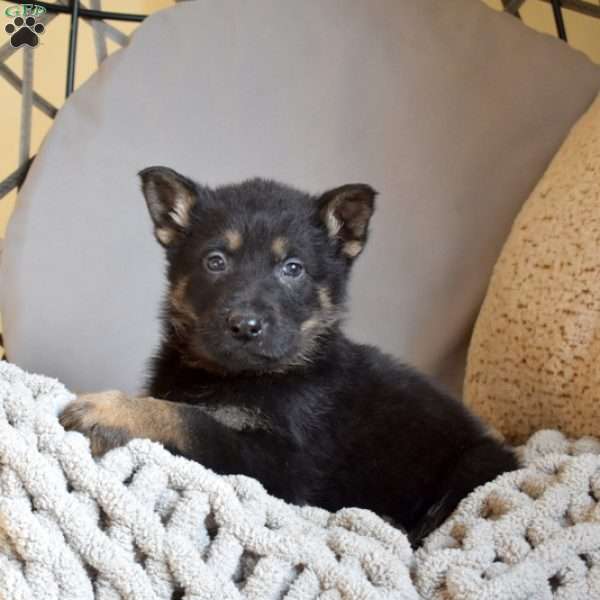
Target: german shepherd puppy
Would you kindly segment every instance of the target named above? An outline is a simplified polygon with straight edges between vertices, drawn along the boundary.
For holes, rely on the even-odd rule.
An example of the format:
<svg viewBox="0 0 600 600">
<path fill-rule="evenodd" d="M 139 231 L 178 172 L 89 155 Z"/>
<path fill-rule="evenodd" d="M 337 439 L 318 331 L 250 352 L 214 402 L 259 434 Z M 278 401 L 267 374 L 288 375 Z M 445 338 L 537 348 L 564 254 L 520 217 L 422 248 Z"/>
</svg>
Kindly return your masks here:
<svg viewBox="0 0 600 600">
<path fill-rule="evenodd" d="M 134 437 L 147 437 L 222 474 L 244 474 L 258 479 L 270 493 L 296 504 L 314 504 L 332 511 L 349 506 L 363 507 L 390 518 L 417 543 L 450 515 L 460 500 L 476 487 L 518 466 L 512 450 L 493 439 L 482 423 L 461 404 L 423 376 L 370 346 L 350 342 L 340 330 L 351 266 L 365 246 L 376 193 L 368 184 L 346 184 L 316 197 L 276 182 L 258 179 L 211 189 L 164 167 L 150 167 L 139 174 L 157 240 L 166 250 L 169 286 L 163 313 L 164 333 L 160 350 L 154 359 L 146 397 L 130 398 L 116 392 L 81 396 L 61 415 L 63 425 L 89 435 L 94 453 L 103 452 Z"/>
</svg>

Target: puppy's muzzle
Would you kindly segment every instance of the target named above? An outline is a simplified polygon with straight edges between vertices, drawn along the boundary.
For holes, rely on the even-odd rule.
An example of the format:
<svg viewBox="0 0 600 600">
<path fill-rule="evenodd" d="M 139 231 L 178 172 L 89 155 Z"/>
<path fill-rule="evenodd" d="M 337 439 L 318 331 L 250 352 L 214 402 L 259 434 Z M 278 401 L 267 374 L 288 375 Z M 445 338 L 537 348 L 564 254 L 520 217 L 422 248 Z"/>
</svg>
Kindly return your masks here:
<svg viewBox="0 0 600 600">
<path fill-rule="evenodd" d="M 265 326 L 263 318 L 254 312 L 233 311 L 227 319 L 227 326 L 231 335 L 235 338 L 241 341 L 251 341 L 257 339 L 263 334 Z"/>
</svg>

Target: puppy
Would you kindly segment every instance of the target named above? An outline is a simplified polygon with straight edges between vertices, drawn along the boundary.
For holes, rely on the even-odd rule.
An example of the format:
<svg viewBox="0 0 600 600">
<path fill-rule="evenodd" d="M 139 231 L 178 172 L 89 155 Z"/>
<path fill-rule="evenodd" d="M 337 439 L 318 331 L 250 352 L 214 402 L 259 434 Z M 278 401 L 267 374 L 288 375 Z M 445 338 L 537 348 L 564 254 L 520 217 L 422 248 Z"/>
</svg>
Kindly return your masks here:
<svg viewBox="0 0 600 600">
<path fill-rule="evenodd" d="M 365 246 L 376 193 L 368 184 L 346 184 L 316 197 L 276 182 L 257 179 L 213 189 L 200 185 L 170 169 L 155 166 L 140 172 L 143 190 L 158 242 L 165 248 L 169 283 L 163 317 L 164 334 L 159 352 L 154 359 L 146 397 L 130 398 L 116 392 L 79 397 L 61 416 L 64 426 L 87 434 L 97 455 L 134 437 L 147 437 L 222 474 L 240 473 L 259 479 L 269 492 L 295 504 L 314 504 L 332 511 L 349 506 L 363 507 L 390 518 L 417 543 L 447 518 L 464 496 L 480 485 L 518 466 L 512 451 L 493 438 L 481 422 L 462 405 L 423 376 L 372 347 L 348 341 L 341 330 L 351 267 Z"/>
</svg>

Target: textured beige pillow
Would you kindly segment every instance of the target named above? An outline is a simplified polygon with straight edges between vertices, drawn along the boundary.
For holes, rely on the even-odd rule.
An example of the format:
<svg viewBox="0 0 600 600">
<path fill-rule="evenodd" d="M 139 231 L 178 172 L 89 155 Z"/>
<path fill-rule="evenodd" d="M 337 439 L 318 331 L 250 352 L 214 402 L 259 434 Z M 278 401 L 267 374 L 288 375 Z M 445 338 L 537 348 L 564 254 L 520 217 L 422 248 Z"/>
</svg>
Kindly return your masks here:
<svg viewBox="0 0 600 600">
<path fill-rule="evenodd" d="M 465 386 L 465 401 L 480 415 L 510 440 L 519 442 L 540 428 L 558 428 L 569 435 L 600 434 L 600 95 L 586 114 L 579 120 L 518 216 L 495 268 L 487 294 L 476 325 L 469 352 Z"/>
</svg>

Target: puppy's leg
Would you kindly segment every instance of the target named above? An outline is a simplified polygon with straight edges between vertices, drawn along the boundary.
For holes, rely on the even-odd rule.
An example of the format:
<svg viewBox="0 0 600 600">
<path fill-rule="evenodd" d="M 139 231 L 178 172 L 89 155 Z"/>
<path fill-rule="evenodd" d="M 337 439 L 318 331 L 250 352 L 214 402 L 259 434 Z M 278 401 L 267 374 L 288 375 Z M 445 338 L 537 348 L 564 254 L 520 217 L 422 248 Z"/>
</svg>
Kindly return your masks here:
<svg viewBox="0 0 600 600">
<path fill-rule="evenodd" d="M 162 401 L 149 397 L 135 398 L 117 391 L 108 391 L 99 393 L 78 396 L 76 400 L 67 406 L 60 416 L 60 422 L 66 429 L 80 431 L 90 439 L 93 455 L 100 455 L 112 448 L 123 445 L 131 439 L 138 437 L 148 438 L 167 446 L 184 449 L 186 442 L 186 437 L 178 408 L 175 403 Z"/>
<path fill-rule="evenodd" d="M 162 444 L 170 451 L 196 461 L 221 474 L 243 474 L 259 479 L 269 491 L 289 501 L 297 500 L 296 488 L 302 483 L 300 475 L 294 479 L 288 476 L 294 455 L 299 455 L 298 450 L 286 436 L 268 429 L 236 430 L 217 421 L 196 406 L 160 400 L 149 397 L 133 398 L 119 392 L 105 392 L 91 395 L 80 396 L 63 411 L 59 419 L 66 429 L 80 431 L 90 438 L 93 454 L 99 455 L 136 437 L 147 438 Z"/>
<path fill-rule="evenodd" d="M 422 540 L 445 521 L 457 507 L 461 500 L 477 487 L 495 479 L 498 474 L 519 468 L 519 464 L 513 451 L 507 447 L 498 445 L 498 441 L 487 438 L 480 444 L 466 452 L 451 471 L 448 476 L 441 481 L 439 488 L 443 494 L 438 501 L 431 506 L 427 512 L 409 532 L 409 537 L 413 545 L 419 545 Z"/>
</svg>

